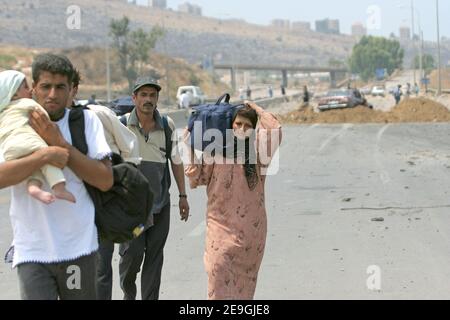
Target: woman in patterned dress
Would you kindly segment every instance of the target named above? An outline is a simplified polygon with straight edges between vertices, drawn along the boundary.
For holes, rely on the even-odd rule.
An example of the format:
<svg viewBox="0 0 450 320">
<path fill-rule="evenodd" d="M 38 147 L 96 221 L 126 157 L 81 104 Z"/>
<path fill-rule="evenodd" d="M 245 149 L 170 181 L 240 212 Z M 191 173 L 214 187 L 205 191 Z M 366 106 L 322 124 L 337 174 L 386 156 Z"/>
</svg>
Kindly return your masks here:
<svg viewBox="0 0 450 320">
<path fill-rule="evenodd" d="M 247 142 L 246 152 L 239 152 L 236 147 L 234 153 L 235 163 L 231 164 L 220 161 L 204 161 L 194 162 L 195 153 L 191 151 L 191 163 L 185 167 L 185 174 L 189 179 L 191 188 L 196 188 L 203 185 L 207 186 L 207 224 L 204 262 L 208 277 L 208 299 L 229 300 L 248 300 L 253 299 L 256 286 L 258 273 L 264 253 L 267 229 L 267 222 L 265 204 L 265 174 L 272 158 L 281 141 L 281 124 L 274 115 L 265 111 L 254 103 L 247 102 L 244 108 L 239 110 L 236 114 L 233 121 L 233 129 L 236 146 L 238 140 Z M 251 137 L 256 137 L 256 143 L 251 144 Z M 253 152 L 255 161 L 251 161 L 250 156 Z M 256 129 L 258 120 L 260 125 Z M 253 149 L 248 146 L 252 145 Z"/>
</svg>

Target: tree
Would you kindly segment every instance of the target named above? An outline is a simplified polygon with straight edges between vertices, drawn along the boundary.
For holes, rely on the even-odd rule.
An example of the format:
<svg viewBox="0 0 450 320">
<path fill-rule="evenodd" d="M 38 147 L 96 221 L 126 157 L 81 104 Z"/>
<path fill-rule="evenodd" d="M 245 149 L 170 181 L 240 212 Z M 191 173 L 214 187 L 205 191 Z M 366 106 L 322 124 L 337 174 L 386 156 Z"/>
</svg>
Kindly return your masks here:
<svg viewBox="0 0 450 320">
<path fill-rule="evenodd" d="M 427 75 L 431 73 L 435 68 L 436 70 L 436 64 L 434 56 L 433 56 L 429 54 L 425 54 L 423 57 L 422 66 L 425 72 L 425 75 Z M 414 64 L 413 64 L 416 69 L 419 69 L 420 67 L 420 55 L 417 55 L 414 60 Z"/>
<path fill-rule="evenodd" d="M 126 77 L 129 85 L 129 90 L 131 91 L 138 75 L 143 72 L 143 65 L 148 61 L 150 50 L 154 48 L 159 39 L 164 36 L 163 30 L 157 26 L 153 27 L 149 33 L 140 28 L 134 31 L 131 31 L 130 26 L 130 21 L 128 17 L 125 16 L 119 20 L 112 19 L 110 26 L 110 35 L 113 40 L 113 47 L 117 50 L 121 71 L 124 77 Z"/>
<path fill-rule="evenodd" d="M 389 75 L 393 73 L 395 69 L 403 67 L 404 50 L 400 47 L 400 43 L 395 40 L 389 40 L 381 37 L 365 36 L 354 46 L 351 57 L 349 60 L 349 65 L 352 72 L 360 75 L 364 81 L 374 78 L 377 69 L 386 69 Z"/>
<path fill-rule="evenodd" d="M 344 67 L 345 67 L 345 62 L 342 61 L 335 58 L 330 58 L 328 62 L 328 66 L 331 67 L 337 68 Z"/>
</svg>

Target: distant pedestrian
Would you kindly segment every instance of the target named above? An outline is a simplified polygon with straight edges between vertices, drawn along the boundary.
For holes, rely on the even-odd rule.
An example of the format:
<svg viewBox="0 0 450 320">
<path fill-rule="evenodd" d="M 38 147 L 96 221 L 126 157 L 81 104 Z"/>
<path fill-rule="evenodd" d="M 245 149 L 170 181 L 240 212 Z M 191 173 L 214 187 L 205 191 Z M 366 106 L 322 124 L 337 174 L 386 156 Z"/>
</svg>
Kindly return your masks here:
<svg viewBox="0 0 450 320">
<path fill-rule="evenodd" d="M 192 96 L 191 92 L 187 91 L 186 91 L 182 93 L 180 97 L 180 104 L 182 109 L 185 109 L 185 118 L 187 118 L 190 116 Z"/>
<path fill-rule="evenodd" d="M 97 105 L 96 99 L 96 95 L 94 93 L 89 99 L 87 103 L 89 105 Z"/>
<path fill-rule="evenodd" d="M 286 94 L 286 90 L 284 86 L 285 85 L 281 85 L 281 92 L 282 96 L 285 96 Z"/>
<path fill-rule="evenodd" d="M 399 104 L 401 100 L 401 96 L 403 95 L 401 88 L 401 85 L 397 85 L 399 86 L 396 89 L 395 88 L 393 93 L 396 103 L 397 106 Z"/>
<path fill-rule="evenodd" d="M 269 86 L 268 89 L 268 94 L 271 99 L 273 96 L 273 90 L 272 86 Z"/>
<path fill-rule="evenodd" d="M 249 85 L 247 88 L 246 95 L 247 93 L 247 99 L 250 100 L 251 100 L 251 97 L 252 91 Z"/>
<path fill-rule="evenodd" d="M 310 95 L 310 94 L 306 85 L 305 85 L 303 89 L 303 102 L 304 106 L 308 106 L 309 105 Z"/>
<path fill-rule="evenodd" d="M 414 88 L 414 92 L 417 98 L 419 96 L 420 90 L 420 89 L 417 83 L 415 83 Z"/>
<path fill-rule="evenodd" d="M 243 87 L 240 87 L 239 90 L 239 96 L 240 100 L 244 100 L 245 99 L 244 95 L 245 91 Z"/>
</svg>

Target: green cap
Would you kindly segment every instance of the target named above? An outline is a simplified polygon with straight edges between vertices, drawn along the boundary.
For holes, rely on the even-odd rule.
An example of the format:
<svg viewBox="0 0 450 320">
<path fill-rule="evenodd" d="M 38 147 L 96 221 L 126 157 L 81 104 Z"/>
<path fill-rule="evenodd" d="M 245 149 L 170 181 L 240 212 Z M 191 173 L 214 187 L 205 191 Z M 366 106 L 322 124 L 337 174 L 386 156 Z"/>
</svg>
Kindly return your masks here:
<svg viewBox="0 0 450 320">
<path fill-rule="evenodd" d="M 161 90 L 161 86 L 156 82 L 158 81 L 150 77 L 141 77 L 139 78 L 138 78 L 133 89 L 133 93 L 137 93 L 135 92 L 144 86 L 151 86 L 155 88 L 158 92 Z"/>
</svg>

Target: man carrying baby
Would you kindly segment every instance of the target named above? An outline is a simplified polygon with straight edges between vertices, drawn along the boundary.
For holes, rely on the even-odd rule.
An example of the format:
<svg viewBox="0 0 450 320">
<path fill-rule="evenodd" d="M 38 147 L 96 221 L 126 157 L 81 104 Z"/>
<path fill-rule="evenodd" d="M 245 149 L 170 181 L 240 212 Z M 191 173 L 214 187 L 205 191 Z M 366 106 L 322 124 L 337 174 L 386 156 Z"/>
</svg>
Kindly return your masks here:
<svg viewBox="0 0 450 320">
<path fill-rule="evenodd" d="M 69 126 L 69 112 L 66 108 L 69 99 L 74 70 L 73 65 L 66 57 L 52 54 L 44 54 L 36 57 L 32 66 L 33 80 L 33 94 L 36 102 L 46 110 L 47 114 L 39 110 L 31 112 L 30 125 L 49 146 L 63 148 L 69 153 L 67 165 L 63 170 L 67 188 L 76 198 L 76 203 L 58 199 L 48 205 L 37 200 L 28 193 L 27 181 L 18 182 L 12 188 L 10 213 L 14 234 L 13 247 L 14 245 L 13 267 L 17 267 L 21 299 L 95 299 L 96 253 L 98 249 L 98 237 L 94 219 L 94 205 L 86 190 L 83 181 L 103 191 L 110 189 L 113 183 L 112 167 L 109 157 L 111 152 L 106 142 L 100 120 L 89 110 L 84 110 L 86 140 L 88 147 L 87 157 L 73 147 Z M 12 168 L 20 171 L 23 159 L 19 159 L 0 164 L 0 177 L 8 174 L 5 170 Z M 45 180 L 41 188 L 50 193 L 50 186 Z"/>
</svg>

